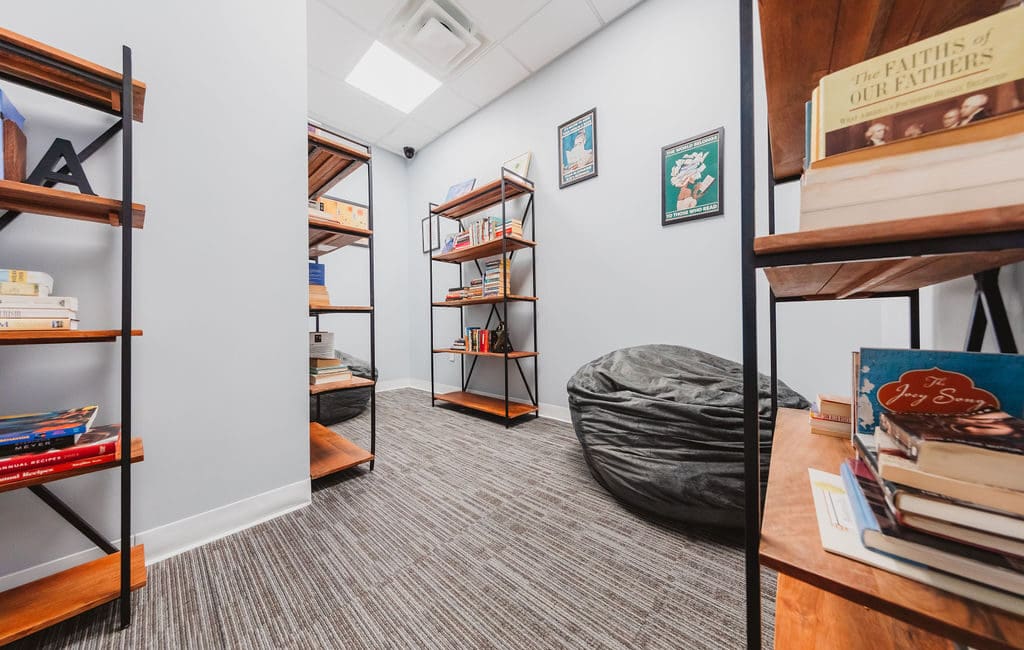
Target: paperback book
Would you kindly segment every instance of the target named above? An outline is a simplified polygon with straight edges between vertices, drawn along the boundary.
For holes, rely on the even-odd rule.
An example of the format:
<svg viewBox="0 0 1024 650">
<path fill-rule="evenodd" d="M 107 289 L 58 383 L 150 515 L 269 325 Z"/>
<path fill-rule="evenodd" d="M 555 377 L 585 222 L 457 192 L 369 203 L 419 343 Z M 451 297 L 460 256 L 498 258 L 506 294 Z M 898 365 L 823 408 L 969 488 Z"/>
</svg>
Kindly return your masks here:
<svg viewBox="0 0 1024 650">
<path fill-rule="evenodd" d="M 26 453 L 0 458 L 0 475 L 40 467 L 73 461 L 116 452 L 120 434 L 120 425 L 109 425 L 93 428 L 85 433 L 66 437 L 74 443 L 66 447 L 34 453 Z"/>
<path fill-rule="evenodd" d="M 69 410 L 4 416 L 0 417 L 0 444 L 14 444 L 86 433 L 96 417 L 98 407 L 94 405 Z"/>
</svg>

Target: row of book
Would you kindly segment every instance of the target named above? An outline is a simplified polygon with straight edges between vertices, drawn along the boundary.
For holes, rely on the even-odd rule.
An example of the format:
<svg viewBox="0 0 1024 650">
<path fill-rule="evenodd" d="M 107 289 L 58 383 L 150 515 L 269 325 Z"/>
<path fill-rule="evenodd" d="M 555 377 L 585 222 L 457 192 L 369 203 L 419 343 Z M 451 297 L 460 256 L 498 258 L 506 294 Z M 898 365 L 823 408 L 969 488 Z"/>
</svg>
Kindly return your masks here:
<svg viewBox="0 0 1024 650">
<path fill-rule="evenodd" d="M 488 297 L 500 297 L 511 293 L 510 272 L 510 260 L 503 257 L 487 261 L 484 268 L 484 273 L 483 277 L 472 279 L 468 287 L 450 287 L 446 293 L 445 301 L 454 301 Z"/>
<path fill-rule="evenodd" d="M 810 424 L 822 433 L 821 427 L 839 429 L 841 417 L 847 417 L 846 435 L 852 435 L 856 455 L 838 468 L 853 522 L 863 548 L 857 559 L 1009 611 L 1024 611 L 1024 418 L 1024 359 L 1018 355 L 901 350 L 862 349 L 854 357 L 855 398 L 846 401 L 822 395 Z"/>
<path fill-rule="evenodd" d="M 310 306 L 321 306 L 330 305 L 330 297 L 327 289 L 325 285 L 325 265 L 310 261 L 308 264 L 309 302 Z"/>
<path fill-rule="evenodd" d="M 13 269 L 0 269 L 0 331 L 11 330 L 77 330 L 79 325 L 77 297 L 52 296 L 54 281 L 52 276 L 44 272 Z"/>
<path fill-rule="evenodd" d="M 349 367 L 341 362 L 335 351 L 335 336 L 333 332 L 320 331 L 309 333 L 309 365 L 310 385 L 318 385 L 344 381 L 352 379 L 352 373 Z"/>
<path fill-rule="evenodd" d="M 486 216 L 467 224 L 466 228 L 455 234 L 447 236 L 442 248 L 442 254 L 481 244 L 506 236 L 522 238 L 523 234 L 523 225 L 521 220 L 505 220 L 503 229 L 503 218 L 499 216 Z"/>
<path fill-rule="evenodd" d="M 801 197 L 801 230 L 878 222 L 1024 204 L 1024 38 L 1024 7 L 1014 7 L 824 76 L 806 106 L 805 171 Z"/>
<path fill-rule="evenodd" d="M 82 469 L 115 461 L 119 458 L 120 425 L 92 426 L 99 408 L 94 405 L 69 410 L 8 416 L 0 417 L 0 486 L 21 481 Z"/>
<path fill-rule="evenodd" d="M 492 351 L 491 346 L 492 341 L 496 340 L 497 335 L 494 330 L 488 330 L 475 326 L 466 326 L 464 337 L 456 338 L 453 342 L 452 348 L 456 350 L 471 352 L 488 353 Z"/>
</svg>

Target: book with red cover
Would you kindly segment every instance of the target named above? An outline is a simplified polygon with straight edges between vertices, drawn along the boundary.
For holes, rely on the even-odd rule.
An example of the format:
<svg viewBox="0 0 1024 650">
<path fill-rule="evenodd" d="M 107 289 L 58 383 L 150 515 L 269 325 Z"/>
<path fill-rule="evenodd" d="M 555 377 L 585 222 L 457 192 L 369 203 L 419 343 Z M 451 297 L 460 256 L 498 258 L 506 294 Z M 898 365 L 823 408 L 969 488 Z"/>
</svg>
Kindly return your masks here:
<svg viewBox="0 0 1024 650">
<path fill-rule="evenodd" d="M 116 452 L 120 433 L 120 425 L 115 424 L 94 428 L 86 433 L 73 436 L 74 444 L 66 448 L 49 450 L 36 453 L 28 453 L 0 458 L 0 475 L 4 475 L 14 472 L 72 461 Z"/>
<path fill-rule="evenodd" d="M 118 453 L 111 453 L 72 461 L 17 471 L 0 476 L 0 486 L 15 482 L 84 468 L 113 462 L 118 459 Z"/>
</svg>

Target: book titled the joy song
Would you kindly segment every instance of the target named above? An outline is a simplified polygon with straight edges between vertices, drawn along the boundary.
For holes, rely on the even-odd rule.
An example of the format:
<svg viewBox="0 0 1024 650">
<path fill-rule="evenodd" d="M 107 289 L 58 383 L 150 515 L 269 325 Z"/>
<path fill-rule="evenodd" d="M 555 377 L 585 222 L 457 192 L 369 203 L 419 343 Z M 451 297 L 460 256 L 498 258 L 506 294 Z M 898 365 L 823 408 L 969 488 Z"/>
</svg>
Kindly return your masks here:
<svg viewBox="0 0 1024 650">
<path fill-rule="evenodd" d="M 1024 355 L 898 349 L 881 349 L 865 348 L 860 351 L 855 374 L 857 382 L 855 412 L 857 432 L 871 435 L 880 424 L 883 413 L 910 413 L 953 415 L 989 410 L 1001 410 L 1014 417 L 1024 417 Z"/>
</svg>

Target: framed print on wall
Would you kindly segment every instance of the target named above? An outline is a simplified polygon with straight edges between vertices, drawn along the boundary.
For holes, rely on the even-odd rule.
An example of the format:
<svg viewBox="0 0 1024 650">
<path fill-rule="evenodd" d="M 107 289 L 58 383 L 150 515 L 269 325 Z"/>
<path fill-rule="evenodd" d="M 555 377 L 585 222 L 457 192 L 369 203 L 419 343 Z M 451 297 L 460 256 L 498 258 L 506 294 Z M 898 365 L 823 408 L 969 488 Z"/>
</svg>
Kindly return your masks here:
<svg viewBox="0 0 1024 650">
<path fill-rule="evenodd" d="M 662 226 L 669 225 L 723 214 L 722 165 L 722 146 L 724 131 L 724 127 L 663 147 L 661 151 L 662 177 Z"/>
<path fill-rule="evenodd" d="M 559 166 L 559 189 L 597 177 L 596 107 L 558 126 Z"/>
<path fill-rule="evenodd" d="M 421 219 L 421 240 L 422 252 L 426 254 L 440 249 L 440 230 L 439 217 L 431 215 Z"/>
</svg>

